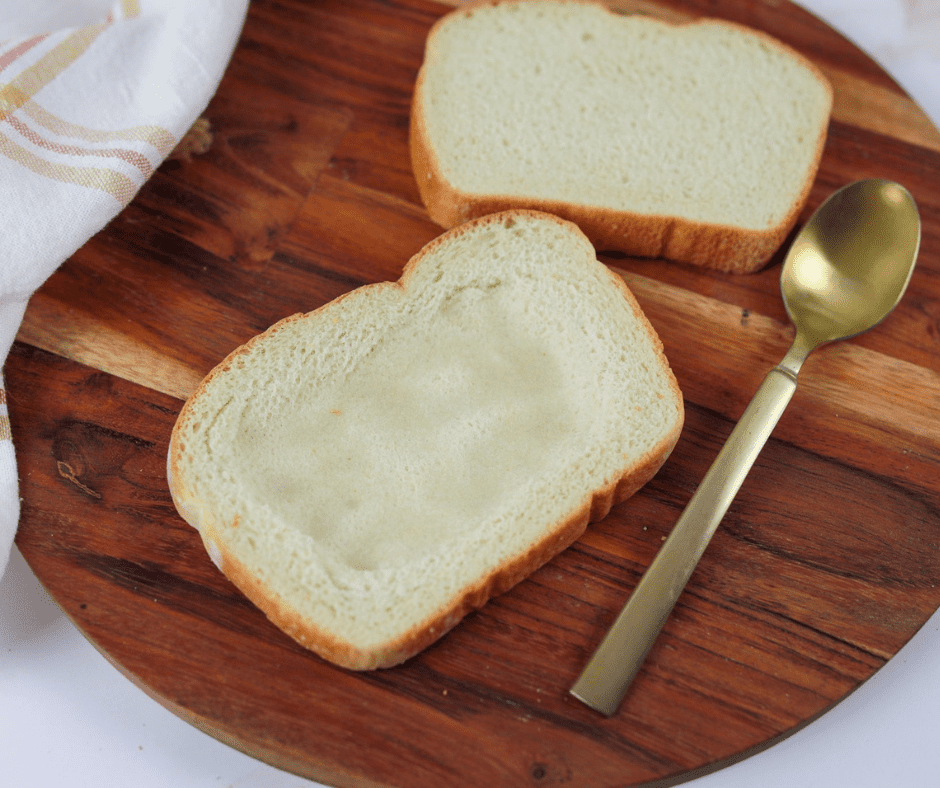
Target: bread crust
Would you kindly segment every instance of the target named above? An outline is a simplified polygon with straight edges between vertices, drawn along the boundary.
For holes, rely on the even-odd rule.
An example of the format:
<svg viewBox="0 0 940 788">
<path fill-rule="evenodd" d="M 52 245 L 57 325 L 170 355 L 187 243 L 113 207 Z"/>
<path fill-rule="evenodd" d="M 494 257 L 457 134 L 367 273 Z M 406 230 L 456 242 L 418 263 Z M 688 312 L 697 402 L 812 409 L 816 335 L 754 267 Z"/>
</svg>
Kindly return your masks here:
<svg viewBox="0 0 940 788">
<path fill-rule="evenodd" d="M 168 487 L 179 514 L 199 532 L 207 552 L 222 573 L 280 629 L 297 642 L 332 663 L 351 670 L 369 670 L 396 666 L 427 648 L 491 598 L 512 588 L 576 541 L 590 524 L 605 517 L 613 506 L 629 498 L 654 476 L 677 444 L 684 422 L 683 397 L 663 350 L 663 344 L 623 279 L 604 267 L 611 284 L 619 292 L 650 339 L 657 362 L 664 372 L 677 413 L 673 429 L 637 460 L 627 463 L 621 472 L 597 490 L 586 494 L 579 506 L 558 522 L 545 528 L 543 537 L 523 552 L 514 555 L 488 573 L 463 588 L 422 621 L 416 622 L 399 636 L 374 648 L 361 648 L 306 618 L 256 575 L 227 547 L 224 530 L 239 527 L 237 522 L 219 523 L 210 510 L 186 485 L 181 466 L 186 447 L 183 439 L 193 415 L 194 404 L 218 376 L 227 372 L 241 356 L 292 322 L 311 318 L 330 319 L 330 311 L 351 292 L 309 313 L 288 316 L 232 352 L 206 376 L 183 406 L 171 435 L 167 460 Z M 406 289 L 410 279 L 429 253 L 476 227 L 490 223 L 504 223 L 526 216 L 544 218 L 583 236 L 577 226 L 555 215 L 520 208 L 466 222 L 433 240 L 407 262 L 399 281 L 366 285 L 360 290 L 387 287 Z"/>
<path fill-rule="evenodd" d="M 761 230 L 695 221 L 675 216 L 638 213 L 566 201 L 533 198 L 510 194 L 475 194 L 462 191 L 447 180 L 429 135 L 422 98 L 429 61 L 434 57 L 433 41 L 436 30 L 451 18 L 471 14 L 479 7 L 543 1 L 539 0 L 478 0 L 449 13 L 437 21 L 429 33 L 425 59 L 419 71 L 413 96 L 409 127 L 409 145 L 413 171 L 421 198 L 432 220 L 444 228 L 452 228 L 464 222 L 489 214 L 517 208 L 529 208 L 554 214 L 578 225 L 598 251 L 618 251 L 632 256 L 670 259 L 732 274 L 752 273 L 764 268 L 795 225 L 808 198 L 822 157 L 828 132 L 828 124 L 824 124 L 815 140 L 812 161 L 801 189 L 794 197 L 783 219 L 776 226 Z M 699 19 L 687 22 L 662 21 L 675 27 L 693 26 L 708 23 L 744 31 L 802 63 L 828 92 L 830 109 L 833 97 L 832 87 L 820 69 L 800 53 L 766 33 L 727 20 Z M 604 3 L 597 0 L 564 0 L 564 2 L 599 7 L 618 18 Z"/>
</svg>

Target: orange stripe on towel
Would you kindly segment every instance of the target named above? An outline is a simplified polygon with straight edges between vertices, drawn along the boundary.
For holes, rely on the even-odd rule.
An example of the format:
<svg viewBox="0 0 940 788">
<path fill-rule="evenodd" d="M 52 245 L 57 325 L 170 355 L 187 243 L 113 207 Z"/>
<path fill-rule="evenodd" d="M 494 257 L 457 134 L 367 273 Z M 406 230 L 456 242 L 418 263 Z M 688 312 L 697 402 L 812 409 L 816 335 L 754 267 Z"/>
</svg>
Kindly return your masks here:
<svg viewBox="0 0 940 788">
<path fill-rule="evenodd" d="M 153 167 L 148 159 L 142 154 L 136 151 L 120 148 L 100 149 L 84 148 L 52 142 L 46 139 L 13 116 L 10 116 L 5 120 L 25 138 L 38 147 L 60 154 L 81 157 L 92 156 L 104 158 L 116 158 L 124 161 L 140 170 L 145 177 L 149 177 L 153 171 Z"/>
<path fill-rule="evenodd" d="M 7 52 L 0 56 L 0 72 L 24 54 L 43 41 L 48 38 L 48 34 L 42 34 L 30 38 L 21 42 Z"/>
<path fill-rule="evenodd" d="M 140 126 L 111 131 L 95 129 L 66 121 L 49 112 L 32 100 L 22 104 L 22 111 L 32 120 L 60 136 L 66 136 L 85 141 L 95 143 L 130 141 L 144 142 L 154 147 L 162 160 L 175 148 L 177 141 L 167 129 L 156 125 Z"/>
</svg>

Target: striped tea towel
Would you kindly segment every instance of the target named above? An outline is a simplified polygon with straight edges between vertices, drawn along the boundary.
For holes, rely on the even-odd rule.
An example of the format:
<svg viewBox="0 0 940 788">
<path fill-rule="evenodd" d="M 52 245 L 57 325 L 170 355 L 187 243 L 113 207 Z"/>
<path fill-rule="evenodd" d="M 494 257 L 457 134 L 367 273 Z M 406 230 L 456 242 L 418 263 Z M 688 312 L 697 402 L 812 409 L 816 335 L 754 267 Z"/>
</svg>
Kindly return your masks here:
<svg viewBox="0 0 940 788">
<path fill-rule="evenodd" d="M 29 297 L 63 261 L 122 210 L 198 118 L 217 88 L 239 36 L 249 0 L 122 0 L 110 8 L 104 0 L 0 0 L 0 373 L 21 322 Z M 5 570 L 19 516 L 19 493 L 6 394 L 0 374 L 0 577 Z"/>
</svg>

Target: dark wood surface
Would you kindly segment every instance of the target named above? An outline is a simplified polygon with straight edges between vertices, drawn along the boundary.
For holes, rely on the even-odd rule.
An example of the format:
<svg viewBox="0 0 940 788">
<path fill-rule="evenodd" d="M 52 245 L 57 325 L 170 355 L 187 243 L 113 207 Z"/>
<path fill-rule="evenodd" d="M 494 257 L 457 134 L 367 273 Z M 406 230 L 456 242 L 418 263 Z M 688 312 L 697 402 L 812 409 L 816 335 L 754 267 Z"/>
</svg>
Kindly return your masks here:
<svg viewBox="0 0 940 788">
<path fill-rule="evenodd" d="M 687 424 L 672 457 L 652 482 L 534 576 L 472 615 L 436 645 L 397 669 L 357 675 L 331 666 L 284 637 L 213 568 L 195 533 L 176 515 L 165 484 L 165 451 L 176 413 L 201 377 L 233 348 L 287 314 L 309 310 L 363 283 L 397 278 L 408 258 L 439 233 L 419 202 L 407 151 L 409 103 L 426 32 L 447 7 L 427 2 L 255 0 L 230 68 L 206 113 L 215 133 L 210 151 L 187 162 L 166 162 L 121 215 L 62 266 L 33 299 L 5 371 L 24 505 L 17 545 L 50 593 L 88 638 L 128 677 L 180 716 L 232 745 L 283 768 L 338 786 L 626 786 L 680 781 L 771 743 L 824 712 L 870 677 L 907 642 L 940 604 L 940 133 L 873 61 L 810 14 L 785 1 L 615 3 L 619 7 L 678 20 L 717 14 L 769 31 L 817 61 L 836 86 L 835 111 L 821 168 L 803 219 L 835 188 L 869 175 L 897 179 L 914 193 L 924 222 L 922 252 L 908 292 L 896 313 L 874 331 L 810 357 L 795 398 L 736 500 L 617 717 L 604 719 L 567 695 L 570 685 L 657 550 L 766 371 L 781 359 L 792 337 L 778 292 L 779 259 L 756 276 L 732 277 L 669 263 L 601 255 L 622 273 L 659 332 L 686 398 Z"/>
</svg>

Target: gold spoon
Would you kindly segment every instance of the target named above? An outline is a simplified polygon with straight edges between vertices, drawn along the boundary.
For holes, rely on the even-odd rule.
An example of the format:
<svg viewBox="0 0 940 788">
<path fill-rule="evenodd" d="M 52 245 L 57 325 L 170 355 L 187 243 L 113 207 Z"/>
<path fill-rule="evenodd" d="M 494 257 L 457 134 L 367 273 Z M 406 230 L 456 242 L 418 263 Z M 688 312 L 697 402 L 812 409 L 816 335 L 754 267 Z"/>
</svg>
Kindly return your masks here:
<svg viewBox="0 0 940 788">
<path fill-rule="evenodd" d="M 797 330 L 793 344 L 781 363 L 769 373 L 614 624 L 570 691 L 587 705 L 608 716 L 615 713 L 720 522 L 795 391 L 798 371 L 809 354 L 822 344 L 852 337 L 873 327 L 892 311 L 908 286 L 920 244 L 920 219 L 913 198 L 901 185 L 889 181 L 873 179 L 854 182 L 831 195 L 813 215 L 790 247 L 781 273 L 781 288 L 786 310 Z"/>
</svg>

